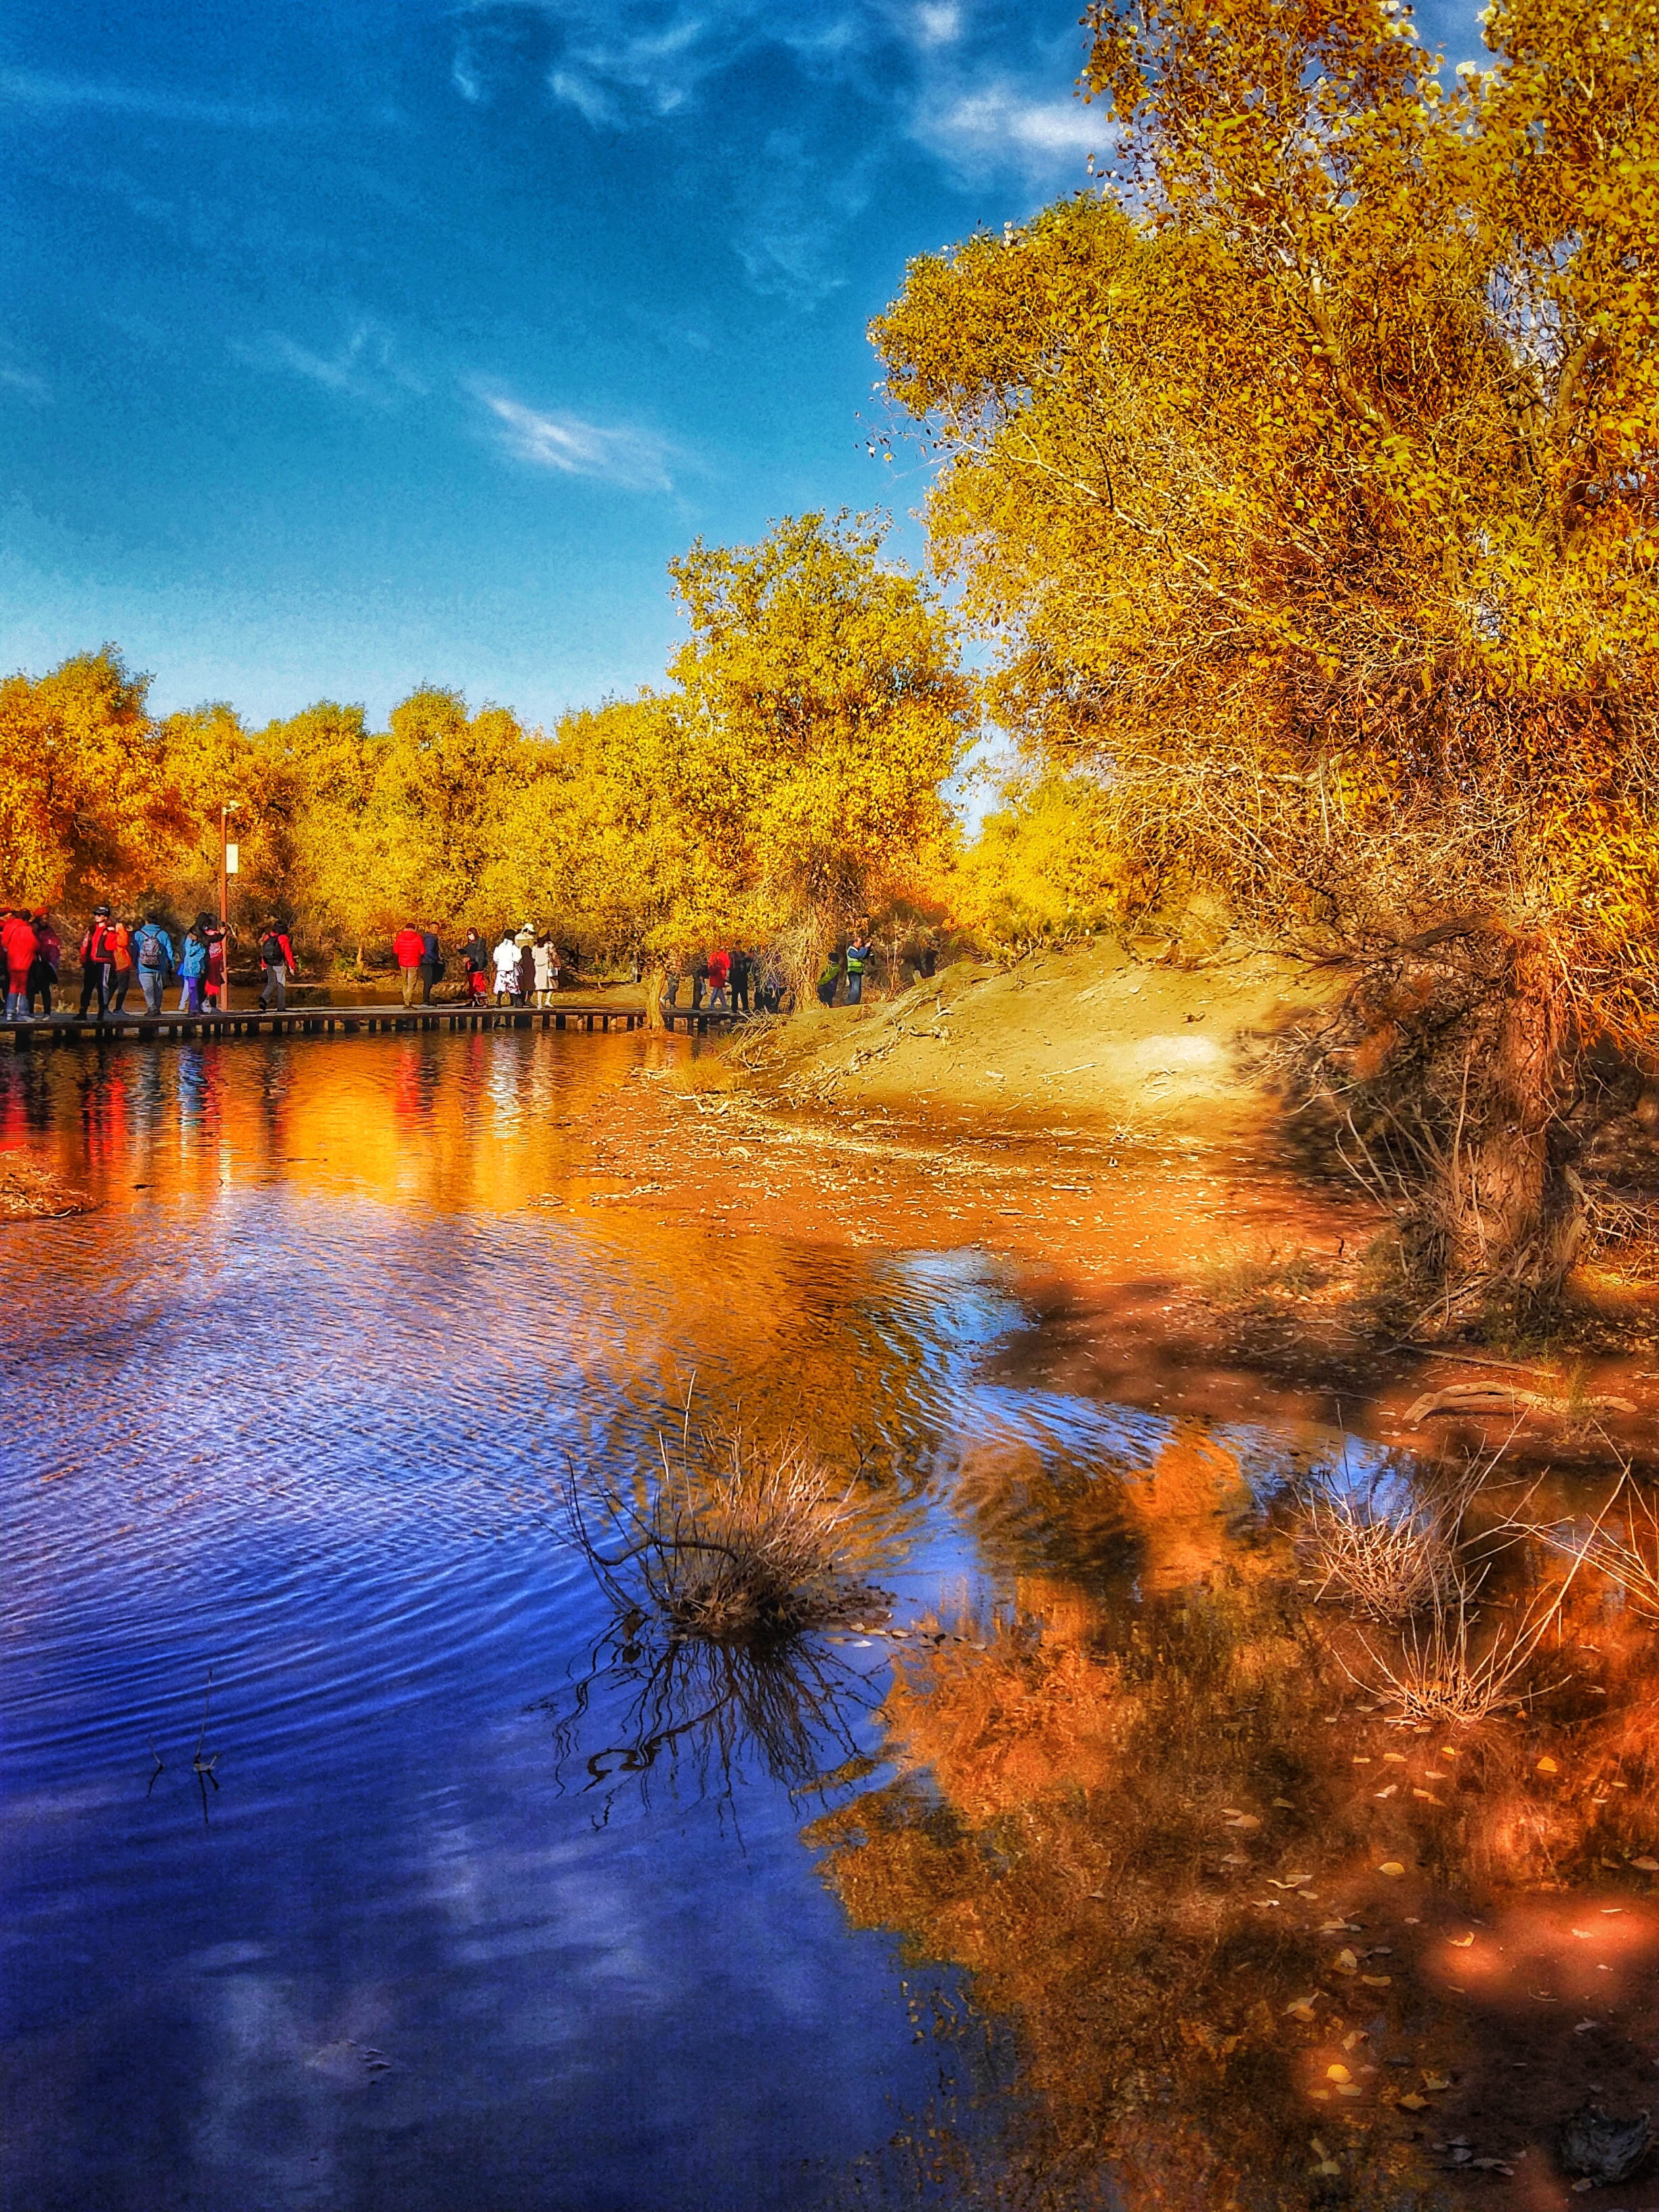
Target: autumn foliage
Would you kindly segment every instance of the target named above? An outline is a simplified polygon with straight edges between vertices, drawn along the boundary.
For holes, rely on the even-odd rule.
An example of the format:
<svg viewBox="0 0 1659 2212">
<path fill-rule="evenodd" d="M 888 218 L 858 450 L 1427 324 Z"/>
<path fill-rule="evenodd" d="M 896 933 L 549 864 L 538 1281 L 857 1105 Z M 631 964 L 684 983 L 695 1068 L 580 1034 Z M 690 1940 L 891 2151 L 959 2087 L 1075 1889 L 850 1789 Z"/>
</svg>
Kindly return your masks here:
<svg viewBox="0 0 1659 2212">
<path fill-rule="evenodd" d="M 1582 1215 L 1571 1177 L 1583 1138 L 1585 1054 L 1597 1037 L 1647 1048 L 1659 1023 L 1654 778 L 1659 318 L 1655 259 L 1659 9 L 1512 0 L 1487 11 L 1492 66 L 1447 81 L 1395 0 L 1132 0 L 1096 10 L 1087 84 L 1118 126 L 1122 167 L 1103 188 L 911 267 L 904 295 L 874 326 L 893 396 L 941 457 L 929 516 L 937 559 L 1001 648 L 992 704 L 1036 758 L 1101 793 L 1127 896 L 1177 915 L 1192 892 L 1220 893 L 1242 927 L 1352 970 L 1357 990 L 1310 1073 L 1379 1191 L 1419 1202 L 1420 1253 L 1452 1308 L 1495 1284 L 1547 1290 L 1571 1261 Z"/>
</svg>

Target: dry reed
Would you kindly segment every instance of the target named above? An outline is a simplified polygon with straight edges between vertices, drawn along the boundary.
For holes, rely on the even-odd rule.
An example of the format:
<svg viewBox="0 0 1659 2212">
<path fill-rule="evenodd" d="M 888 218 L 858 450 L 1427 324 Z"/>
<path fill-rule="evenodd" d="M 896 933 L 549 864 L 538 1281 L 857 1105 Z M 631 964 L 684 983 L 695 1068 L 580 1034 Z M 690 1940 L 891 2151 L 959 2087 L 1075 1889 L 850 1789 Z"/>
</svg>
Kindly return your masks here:
<svg viewBox="0 0 1659 2212">
<path fill-rule="evenodd" d="M 675 1451 L 659 1436 L 659 1470 L 634 1502 L 609 1492 L 602 1503 L 607 1528 L 598 1532 L 572 1470 L 567 1494 L 572 1524 L 589 1565 L 619 1609 L 653 1614 L 680 1635 L 726 1642 L 775 1638 L 840 1618 L 860 1594 L 843 1570 L 866 1511 L 850 1486 L 838 1481 L 798 1442 L 761 1444 L 738 1429 L 722 1434 L 692 1431 L 689 1414 Z"/>
</svg>

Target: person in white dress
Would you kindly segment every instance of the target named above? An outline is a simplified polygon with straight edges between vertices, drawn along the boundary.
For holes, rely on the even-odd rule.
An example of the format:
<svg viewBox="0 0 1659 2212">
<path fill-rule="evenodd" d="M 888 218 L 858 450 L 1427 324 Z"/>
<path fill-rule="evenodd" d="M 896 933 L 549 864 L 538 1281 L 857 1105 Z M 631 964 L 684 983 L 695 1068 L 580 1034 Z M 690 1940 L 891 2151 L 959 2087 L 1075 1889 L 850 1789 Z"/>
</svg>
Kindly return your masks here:
<svg viewBox="0 0 1659 2212">
<path fill-rule="evenodd" d="M 517 996 L 519 948 L 512 932 L 504 934 L 494 951 L 495 995 L 497 1005 L 514 1003 Z"/>
</svg>

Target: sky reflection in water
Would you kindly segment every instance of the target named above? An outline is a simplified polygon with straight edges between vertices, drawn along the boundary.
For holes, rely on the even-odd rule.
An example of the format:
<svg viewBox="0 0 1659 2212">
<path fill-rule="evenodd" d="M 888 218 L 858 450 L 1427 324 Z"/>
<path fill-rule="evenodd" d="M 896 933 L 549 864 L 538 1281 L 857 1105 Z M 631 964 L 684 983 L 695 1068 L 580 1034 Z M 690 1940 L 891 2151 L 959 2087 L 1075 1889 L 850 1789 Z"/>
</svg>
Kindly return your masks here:
<svg viewBox="0 0 1659 2212">
<path fill-rule="evenodd" d="M 1294 1471 L 1407 1508 L 1413 1463 L 1313 1429 L 1295 1437 L 1090 1401 L 1049 1387 L 1012 1285 L 979 1253 L 878 1256 L 588 1206 L 578 1122 L 656 1048 L 638 1041 L 510 1036 L 69 1054 L 0 1065 L 0 1143 L 26 1143 L 94 1192 L 100 1212 L 0 1237 L 8 1538 L 9 2212 L 161 2212 L 200 2203 L 270 2212 L 656 2212 L 914 2203 L 1193 2208 L 1214 2203 L 1424 2205 L 1448 2201 L 1430 2142 L 1448 2095 L 1477 2147 L 1512 2157 L 1537 2130 L 1535 2082 L 1568 2107 L 1592 2071 L 1618 2101 L 1659 1953 L 1659 1921 L 1632 1888 L 1652 1796 L 1644 1732 L 1619 1732 L 1616 1674 L 1606 1737 L 1540 1783 L 1522 1735 L 1451 1750 L 1398 1735 L 1312 1645 L 1266 1528 Z M 954 1629 L 944 1645 L 850 1632 L 816 1639 L 798 1676 L 820 1705 L 795 1729 L 787 1672 L 681 1665 L 641 1719 L 642 1662 L 564 1534 L 556 1487 L 564 1457 L 612 1480 L 636 1465 L 694 1379 L 701 1402 L 764 1431 L 802 1429 L 902 1502 L 879 1574 L 900 1624 Z M 1546 1880 L 1607 1887 L 1591 1944 L 1549 1921 Z M 1620 1653 L 1619 1622 L 1585 1583 L 1577 1650 Z M 1446 1951 L 1479 1903 L 1493 1951 Z M 1599 2040 L 1574 2039 L 1570 2006 L 1593 2006 Z M 1398 1888 L 1376 1872 L 1383 1850 L 1410 1861 Z"/>
<path fill-rule="evenodd" d="M 602 1601 L 558 1531 L 554 1455 L 625 1466 L 694 1374 L 707 1401 L 872 1449 L 918 1497 L 937 1484 L 969 1409 L 972 1358 L 1014 1310 L 976 1258 L 872 1261 L 532 1204 L 572 1190 L 562 1121 L 634 1064 L 635 1045 L 542 1037 L 66 1054 L 0 1067 L 0 1138 L 42 1152 L 103 1202 L 84 1220 L 13 1229 L 4 1241 L 7 1515 L 12 1567 L 7 1662 L 12 2206 L 465 2207 L 805 2205 L 926 2086 L 887 1938 L 851 1934 L 798 1838 L 803 1810 L 761 1760 L 712 1797 L 681 1767 L 601 1808 L 560 1765 L 549 1712 L 607 1625 Z M 965 1596 L 978 1571 L 949 1521 L 936 1521 L 898 1568 L 907 1606 Z M 836 1663 L 881 1672 L 884 1651 L 845 1649 Z M 599 1695 L 586 1717 L 600 1744 L 617 1717 Z M 214 1767 L 204 1828 L 197 1741 Z"/>
</svg>

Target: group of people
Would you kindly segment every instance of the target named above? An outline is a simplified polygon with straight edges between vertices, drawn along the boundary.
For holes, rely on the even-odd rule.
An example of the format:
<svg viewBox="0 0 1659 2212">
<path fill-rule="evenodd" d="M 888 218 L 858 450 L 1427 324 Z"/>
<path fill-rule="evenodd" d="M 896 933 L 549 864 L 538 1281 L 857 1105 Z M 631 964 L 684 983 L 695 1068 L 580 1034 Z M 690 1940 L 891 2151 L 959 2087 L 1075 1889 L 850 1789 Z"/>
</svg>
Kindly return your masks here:
<svg viewBox="0 0 1659 2212">
<path fill-rule="evenodd" d="M 560 988 L 563 964 L 559 948 L 552 935 L 526 922 L 518 931 L 506 930 L 492 951 L 477 929 L 470 931 L 459 953 L 468 1000 L 480 1004 L 550 1006 Z M 434 989 L 444 976 L 447 963 L 436 931 L 407 923 L 394 939 L 393 952 L 401 973 L 403 1004 L 431 1003 Z"/>
<path fill-rule="evenodd" d="M 77 948 L 82 975 L 77 1017 L 86 1020 L 95 1005 L 97 1019 L 124 1014 L 135 976 L 138 981 L 146 1013 L 160 1015 L 169 981 L 179 985 L 178 1012 L 197 1015 L 224 1011 L 228 1005 L 228 957 L 234 932 L 204 912 L 183 932 L 178 945 L 161 916 L 149 913 L 129 922 L 101 902 L 95 907 Z M 47 913 L 14 908 L 0 917 L 0 946 L 6 970 L 6 1018 L 9 1023 L 51 1018 L 62 963 L 62 944 Z M 273 917 L 260 932 L 261 1011 L 281 1011 L 285 1007 L 287 981 L 299 967 L 289 933 Z"/>
<path fill-rule="evenodd" d="M 771 949 L 757 957 L 740 949 L 720 948 L 697 955 L 688 963 L 670 961 L 664 997 L 668 1006 L 677 1007 L 682 981 L 689 978 L 694 1012 L 707 1005 L 709 1011 L 779 1012 L 787 988 L 787 980 L 780 956 Z"/>
</svg>

